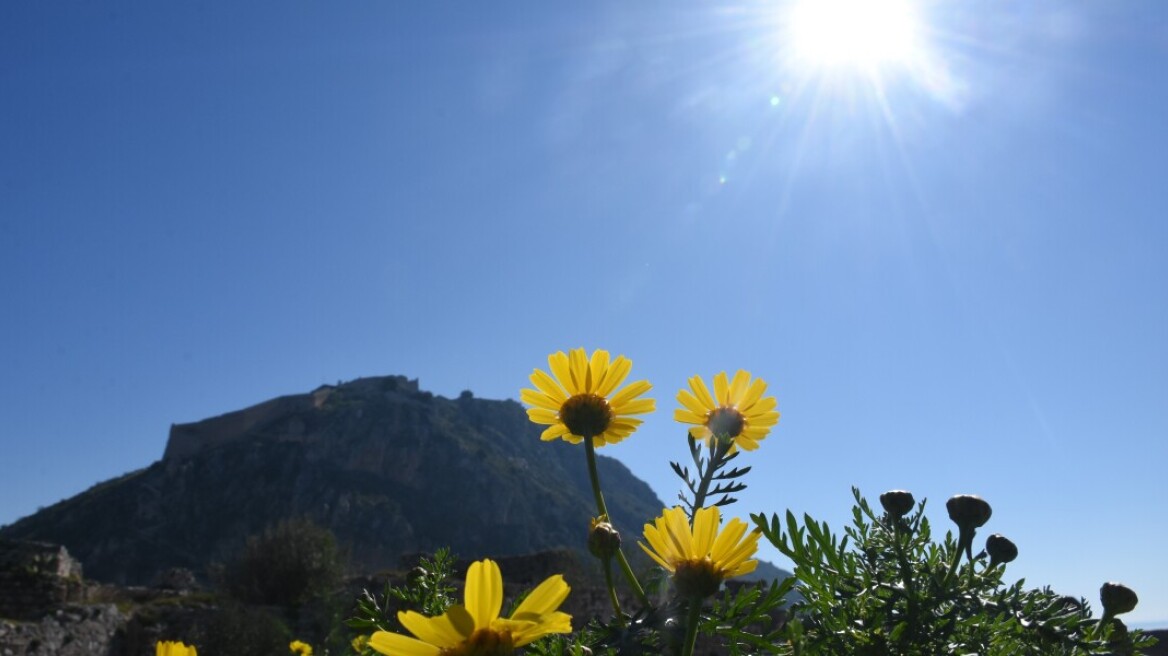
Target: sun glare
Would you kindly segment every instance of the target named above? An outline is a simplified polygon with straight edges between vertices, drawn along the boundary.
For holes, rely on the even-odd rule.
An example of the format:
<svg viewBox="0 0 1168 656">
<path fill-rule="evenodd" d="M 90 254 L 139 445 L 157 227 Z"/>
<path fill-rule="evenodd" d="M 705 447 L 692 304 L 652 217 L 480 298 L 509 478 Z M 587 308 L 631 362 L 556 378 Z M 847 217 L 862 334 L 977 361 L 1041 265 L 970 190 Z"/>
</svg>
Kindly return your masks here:
<svg viewBox="0 0 1168 656">
<path fill-rule="evenodd" d="M 907 62 L 915 57 L 920 48 L 920 26 L 909 0 L 798 0 L 791 9 L 788 18 L 789 36 L 795 58 L 805 64 L 825 68 L 848 67 L 866 69 Z"/>
</svg>

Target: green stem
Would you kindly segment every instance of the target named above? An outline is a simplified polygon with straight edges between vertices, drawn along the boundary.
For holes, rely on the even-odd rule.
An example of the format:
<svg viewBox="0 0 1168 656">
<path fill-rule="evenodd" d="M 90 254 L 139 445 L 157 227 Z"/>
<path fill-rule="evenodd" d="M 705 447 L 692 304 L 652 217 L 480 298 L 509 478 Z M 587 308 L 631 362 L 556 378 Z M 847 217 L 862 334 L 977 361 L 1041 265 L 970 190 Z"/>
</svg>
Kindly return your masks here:
<svg viewBox="0 0 1168 656">
<path fill-rule="evenodd" d="M 695 516 L 698 509 L 704 507 L 705 499 L 714 473 L 720 468 L 732 442 L 728 440 L 722 440 L 715 437 L 709 460 L 700 480 L 698 489 L 695 494 L 693 509 Z"/>
<path fill-rule="evenodd" d="M 589 474 L 594 496 L 599 514 L 611 522 L 612 518 L 609 514 L 602 494 L 599 479 L 595 450 L 592 437 L 585 436 L 584 441 Z M 639 602 L 644 606 L 650 605 L 647 596 L 632 570 L 622 550 L 618 547 L 616 554 L 617 561 Z"/>
<path fill-rule="evenodd" d="M 686 634 L 684 639 L 682 656 L 693 656 L 700 619 L 702 600 L 698 598 L 691 598 L 686 620 Z"/>
<path fill-rule="evenodd" d="M 614 610 L 616 623 L 618 627 L 624 627 L 624 618 L 619 601 L 616 593 L 612 575 L 611 564 L 611 558 L 603 558 L 603 567 L 606 584 Z"/>
<path fill-rule="evenodd" d="M 912 570 L 907 559 L 904 542 L 906 539 L 911 540 L 912 536 L 911 532 L 906 532 L 901 519 L 895 519 L 894 532 L 896 548 L 896 554 L 904 580 L 907 597 L 908 612 L 911 631 L 910 639 L 915 639 L 918 633 L 917 618 L 918 613 L 916 593 Z"/>
<path fill-rule="evenodd" d="M 942 583 L 942 588 L 947 588 L 950 580 L 956 571 L 959 565 L 963 551 L 966 549 L 965 545 L 967 540 L 963 532 L 959 536 L 957 547 L 955 551 L 954 556 L 949 569 Z M 972 536 L 967 539 L 972 542 Z"/>
</svg>

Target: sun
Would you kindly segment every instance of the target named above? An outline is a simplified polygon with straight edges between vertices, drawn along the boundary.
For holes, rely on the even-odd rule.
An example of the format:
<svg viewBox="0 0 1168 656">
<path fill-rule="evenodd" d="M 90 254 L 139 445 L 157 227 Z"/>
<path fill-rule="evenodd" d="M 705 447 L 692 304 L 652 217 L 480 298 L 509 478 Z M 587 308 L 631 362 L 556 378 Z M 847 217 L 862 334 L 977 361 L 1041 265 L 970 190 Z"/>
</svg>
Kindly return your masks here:
<svg viewBox="0 0 1168 656">
<path fill-rule="evenodd" d="M 801 64 L 817 68 L 846 68 L 870 70 L 897 64 L 909 64 L 921 51 L 921 24 L 910 0 L 796 0 L 786 17 L 787 35 L 795 59 Z"/>
</svg>

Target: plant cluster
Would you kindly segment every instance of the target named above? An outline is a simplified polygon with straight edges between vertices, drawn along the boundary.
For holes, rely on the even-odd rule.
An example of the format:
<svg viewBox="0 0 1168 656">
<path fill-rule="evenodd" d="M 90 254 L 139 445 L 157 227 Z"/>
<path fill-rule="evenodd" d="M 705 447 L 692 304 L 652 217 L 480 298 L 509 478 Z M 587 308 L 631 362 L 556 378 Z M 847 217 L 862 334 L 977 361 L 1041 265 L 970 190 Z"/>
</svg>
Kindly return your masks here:
<svg viewBox="0 0 1168 656">
<path fill-rule="evenodd" d="M 532 421 L 545 427 L 540 438 L 582 445 L 597 512 L 588 522 L 587 550 L 600 561 L 612 607 L 612 616 L 581 624 L 558 609 L 570 593 L 570 584 L 556 574 L 504 607 L 504 584 L 499 567 L 488 558 L 470 564 L 461 601 L 454 596 L 452 556 L 441 550 L 412 570 L 403 585 L 388 585 L 381 596 L 365 592 L 347 626 L 358 632 L 350 647 L 361 656 L 504 656 L 516 653 L 556 656 L 662 654 L 692 656 L 699 643 L 732 654 L 899 656 L 1052 654 L 1056 655 L 1133 654 L 1155 642 L 1136 631 L 1129 632 L 1117 616 L 1135 608 L 1137 595 L 1124 585 L 1109 582 L 1101 588 L 1102 616 L 1095 619 L 1086 601 L 1005 581 L 1005 569 L 1019 554 L 1013 542 L 997 533 L 977 543 L 977 533 L 993 515 L 989 503 L 975 495 L 955 495 L 945 505 L 957 530 L 935 539 L 921 503 L 905 490 L 882 493 L 879 512 L 854 488 L 853 523 L 840 535 L 809 516 L 753 514 L 750 519 L 723 518 L 723 510 L 734 503 L 752 467 L 735 465 L 741 455 L 757 449 L 779 420 L 776 397 L 766 395 L 767 383 L 745 371 L 713 376 L 713 390 L 697 375 L 678 394 L 674 420 L 686 425 L 690 464 L 670 463 L 683 485 L 678 504 L 647 520 L 637 544 L 660 568 L 643 583 L 626 559 L 621 532 L 610 520 L 596 466 L 596 449 L 628 438 L 655 407 L 648 381 L 626 382 L 633 363 L 602 350 L 577 349 L 548 356 L 549 371 L 535 369 L 521 395 Z M 782 582 L 726 585 L 757 568 L 756 549 L 764 538 L 794 563 L 794 575 Z M 629 589 L 637 608 L 622 608 L 617 584 Z"/>
</svg>

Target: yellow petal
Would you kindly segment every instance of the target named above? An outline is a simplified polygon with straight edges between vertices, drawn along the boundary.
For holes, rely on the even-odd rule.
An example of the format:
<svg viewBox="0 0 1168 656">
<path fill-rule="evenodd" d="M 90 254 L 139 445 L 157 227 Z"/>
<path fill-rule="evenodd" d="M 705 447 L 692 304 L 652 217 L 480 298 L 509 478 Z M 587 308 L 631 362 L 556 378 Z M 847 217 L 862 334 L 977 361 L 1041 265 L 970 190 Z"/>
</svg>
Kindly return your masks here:
<svg viewBox="0 0 1168 656">
<path fill-rule="evenodd" d="M 539 623 L 524 623 L 524 626 L 511 629 L 513 645 L 518 648 L 530 643 L 546 635 L 554 633 L 571 633 L 571 616 L 562 612 L 554 612 L 543 617 Z"/>
<path fill-rule="evenodd" d="M 575 393 L 587 393 L 590 391 L 588 381 L 588 359 L 585 349 L 581 348 L 570 350 L 569 355 L 570 373 L 573 383 L 578 391 Z"/>
<path fill-rule="evenodd" d="M 493 620 L 499 617 L 503 599 L 503 587 L 501 573 L 496 563 L 488 558 L 471 564 L 467 572 L 465 592 L 465 607 L 473 619 L 475 628 L 487 628 Z"/>
<path fill-rule="evenodd" d="M 512 615 L 512 619 L 532 621 L 540 621 L 526 616 L 530 615 L 541 616 L 555 611 L 564 602 L 570 591 L 570 587 L 564 580 L 562 575 L 556 575 L 546 579 L 528 595 Z"/>
<path fill-rule="evenodd" d="M 727 376 L 725 372 L 721 372 L 714 377 L 715 396 L 719 406 L 724 406 L 730 405 L 729 396 L 729 388 Z"/>
<path fill-rule="evenodd" d="M 631 431 L 634 430 L 643 423 L 643 420 L 631 417 L 619 417 L 610 424 L 610 428 L 616 429 L 620 431 L 627 429 Z"/>
<path fill-rule="evenodd" d="M 527 414 L 530 420 L 535 423 L 549 425 L 559 423 L 558 413 L 544 408 L 535 407 L 527 409 Z"/>
<path fill-rule="evenodd" d="M 655 410 L 655 399 L 636 399 L 619 404 L 612 404 L 612 408 L 615 413 L 619 415 L 629 415 L 650 413 Z"/>
<path fill-rule="evenodd" d="M 536 387 L 550 398 L 561 404 L 568 398 L 560 384 L 553 378 L 541 370 L 535 369 L 531 375 L 530 380 Z"/>
<path fill-rule="evenodd" d="M 714 400 L 702 378 L 699 376 L 694 376 L 689 379 L 689 385 L 693 390 L 696 397 L 702 405 L 707 411 L 716 409 L 718 405 Z"/>
<path fill-rule="evenodd" d="M 605 375 L 603 380 L 599 383 L 595 392 L 599 396 L 606 397 L 620 385 L 624 382 L 631 370 L 632 361 L 622 355 L 617 357 L 610 365 Z"/>
<path fill-rule="evenodd" d="M 712 408 L 704 407 L 698 399 L 693 394 L 686 390 L 680 390 L 677 395 L 677 401 L 683 405 L 686 409 L 699 416 L 705 416 Z"/>
<path fill-rule="evenodd" d="M 777 406 L 777 399 L 772 396 L 768 396 L 762 398 L 750 408 L 751 414 L 760 414 L 774 410 Z"/>
<path fill-rule="evenodd" d="M 688 560 L 696 556 L 693 549 L 692 533 L 684 511 L 678 506 L 665 513 L 667 535 L 671 540 L 678 553 Z"/>
<path fill-rule="evenodd" d="M 619 406 L 651 389 L 651 385 L 648 381 L 642 380 L 631 383 L 627 386 L 615 394 L 608 402 L 614 409 Z"/>
<path fill-rule="evenodd" d="M 706 416 L 698 415 L 686 409 L 679 408 L 674 410 L 674 420 L 680 423 L 704 425 L 706 421 Z"/>
<path fill-rule="evenodd" d="M 553 354 L 549 355 L 548 362 L 550 370 L 558 382 L 566 391 L 569 396 L 580 393 L 580 391 L 574 383 L 571 374 L 571 368 L 568 356 L 564 352 L 560 351 Z"/>
<path fill-rule="evenodd" d="M 761 378 L 757 378 L 751 384 L 737 405 L 738 409 L 745 414 L 761 397 L 768 385 Z"/>
<path fill-rule="evenodd" d="M 730 385 L 728 404 L 737 407 L 741 401 L 748 386 L 750 378 L 749 372 L 740 369 L 736 373 Z"/>
<path fill-rule="evenodd" d="M 474 628 L 466 617 L 465 612 L 459 606 L 453 606 L 448 612 L 436 617 L 431 618 L 412 611 L 399 612 L 397 617 L 400 623 L 415 636 L 424 642 L 444 648 L 452 647 L 458 645 L 472 633 Z"/>
<path fill-rule="evenodd" d="M 728 555 L 737 547 L 739 541 L 746 531 L 746 524 L 735 518 L 729 521 L 718 536 L 709 552 L 710 557 L 713 562 L 720 564 L 725 564 Z"/>
<path fill-rule="evenodd" d="M 697 510 L 694 518 L 693 533 L 694 539 L 693 548 L 695 557 L 703 557 L 709 555 L 717 533 L 720 520 L 718 507 L 706 507 Z"/>
<path fill-rule="evenodd" d="M 398 634 L 384 631 L 377 631 L 369 638 L 368 646 L 382 654 L 389 656 L 438 656 L 442 651 L 440 647 Z"/>
<path fill-rule="evenodd" d="M 683 554 L 678 553 L 674 547 L 674 543 L 668 538 L 668 531 L 664 528 L 665 520 L 659 517 L 655 519 L 653 524 L 646 524 L 643 530 L 643 534 L 646 540 L 655 552 L 661 555 L 664 560 L 672 561 L 683 557 Z M 672 569 L 672 565 L 668 568 Z"/>
<path fill-rule="evenodd" d="M 609 354 L 606 350 L 597 349 L 591 356 L 589 367 L 589 392 L 594 392 L 598 389 L 609 366 Z"/>
<path fill-rule="evenodd" d="M 780 415 L 778 412 L 766 412 L 748 417 L 748 423 L 753 426 L 758 426 L 769 427 L 774 425 L 778 422 Z"/>
<path fill-rule="evenodd" d="M 649 556 L 662 567 L 671 573 L 675 571 L 675 567 L 660 556 L 659 556 L 657 552 L 651 549 L 641 542 L 637 543 L 643 550 Z"/>
<path fill-rule="evenodd" d="M 757 449 L 759 445 L 757 441 L 750 437 L 741 434 L 734 439 L 732 447 L 739 447 L 745 451 L 752 451 Z"/>
<path fill-rule="evenodd" d="M 737 536 L 741 534 L 739 530 L 735 529 L 732 533 L 735 537 L 733 542 L 728 541 L 729 546 L 729 550 L 724 552 L 721 558 L 721 563 L 725 566 L 735 566 L 753 555 L 757 550 L 757 545 L 759 534 L 757 531 L 751 533 L 739 542 Z M 745 524 L 740 522 L 743 532 L 745 529 Z M 728 525 L 728 531 L 732 525 Z"/>
<path fill-rule="evenodd" d="M 563 440 L 568 442 L 571 444 L 581 444 L 583 441 L 583 437 L 569 433 L 562 436 Z"/>
<path fill-rule="evenodd" d="M 757 560 L 747 560 L 744 561 L 726 574 L 726 578 L 731 578 L 745 575 L 753 571 L 757 568 L 758 562 Z"/>
<path fill-rule="evenodd" d="M 540 438 L 543 441 L 550 441 L 562 436 L 569 432 L 567 427 L 563 424 L 556 424 L 551 426 L 542 432 Z"/>
<path fill-rule="evenodd" d="M 747 439 L 757 440 L 761 439 L 767 435 L 770 431 L 770 427 L 762 426 L 753 426 L 747 425 L 736 439 L 749 438 Z"/>
<path fill-rule="evenodd" d="M 558 412 L 561 407 L 562 403 L 558 403 L 539 390 L 528 389 L 522 389 L 520 392 L 521 401 L 530 405 L 536 406 Z"/>
</svg>

